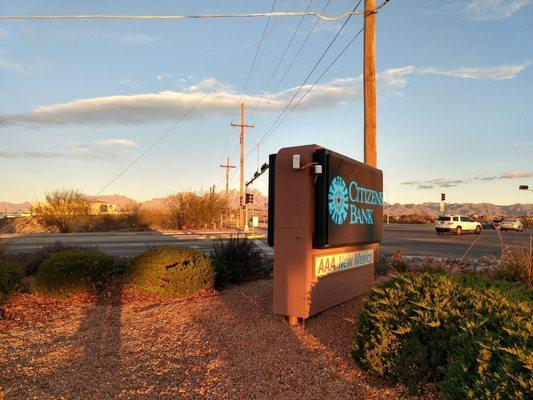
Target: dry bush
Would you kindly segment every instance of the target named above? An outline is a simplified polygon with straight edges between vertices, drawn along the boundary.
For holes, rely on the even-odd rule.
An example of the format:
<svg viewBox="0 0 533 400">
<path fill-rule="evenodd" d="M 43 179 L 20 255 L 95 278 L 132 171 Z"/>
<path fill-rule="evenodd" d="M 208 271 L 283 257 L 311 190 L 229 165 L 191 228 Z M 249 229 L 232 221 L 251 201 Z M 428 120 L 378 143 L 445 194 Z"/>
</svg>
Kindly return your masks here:
<svg viewBox="0 0 533 400">
<path fill-rule="evenodd" d="M 494 268 L 492 271 L 494 278 L 501 279 L 513 282 L 518 282 L 524 284 L 526 287 L 533 288 L 533 238 L 530 236 L 529 244 L 517 245 L 510 245 L 502 247 L 502 253 L 500 259 L 495 262 Z"/>
<path fill-rule="evenodd" d="M 393 216 L 389 217 L 391 223 L 412 224 L 427 224 L 434 223 L 435 217 L 431 215 L 407 214 L 409 215 Z M 383 222 L 387 222 L 387 217 L 385 214 L 383 217 Z"/>
<path fill-rule="evenodd" d="M 60 232 L 65 233 L 70 232 L 76 227 L 82 224 L 89 214 L 90 208 L 90 203 L 87 196 L 81 192 L 76 190 L 57 190 L 46 194 L 45 202 L 34 205 L 33 209 L 33 213 L 41 224 L 49 228 L 57 229 Z"/>
<path fill-rule="evenodd" d="M 392 268 L 398 272 L 405 272 L 409 269 L 409 265 L 407 261 L 402 257 L 402 249 L 398 249 L 392 254 L 391 258 Z"/>
<path fill-rule="evenodd" d="M 172 219 L 177 229 L 198 228 L 210 227 L 219 220 L 221 215 L 227 210 L 227 199 L 216 193 L 211 193 L 202 195 L 192 192 L 182 192 L 168 197 L 169 208 Z"/>
</svg>

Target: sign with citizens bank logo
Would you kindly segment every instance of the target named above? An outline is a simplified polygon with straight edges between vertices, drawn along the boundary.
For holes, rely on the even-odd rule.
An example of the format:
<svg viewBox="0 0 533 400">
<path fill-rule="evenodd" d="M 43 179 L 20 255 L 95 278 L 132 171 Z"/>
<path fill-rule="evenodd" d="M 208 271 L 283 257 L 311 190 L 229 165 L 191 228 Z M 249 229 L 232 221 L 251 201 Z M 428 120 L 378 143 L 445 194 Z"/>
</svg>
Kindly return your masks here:
<svg viewBox="0 0 533 400">
<path fill-rule="evenodd" d="M 315 187 L 315 230 L 314 247 L 321 248 L 349 245 L 376 243 L 382 239 L 383 200 L 383 180 L 381 171 L 364 164 L 325 149 L 315 151 L 315 161 L 323 166 L 323 174 L 317 180 Z"/>
</svg>

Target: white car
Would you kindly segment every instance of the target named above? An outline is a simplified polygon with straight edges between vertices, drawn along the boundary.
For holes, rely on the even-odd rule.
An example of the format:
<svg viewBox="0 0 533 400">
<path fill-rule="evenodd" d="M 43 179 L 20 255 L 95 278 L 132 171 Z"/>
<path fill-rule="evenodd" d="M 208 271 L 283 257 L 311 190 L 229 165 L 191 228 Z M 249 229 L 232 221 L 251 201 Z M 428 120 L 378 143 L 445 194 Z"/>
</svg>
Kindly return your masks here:
<svg viewBox="0 0 533 400">
<path fill-rule="evenodd" d="M 505 219 L 499 224 L 499 228 L 501 231 L 512 230 L 518 231 L 522 232 L 524 228 L 523 229 L 523 225 L 521 221 L 517 219 Z"/>
<path fill-rule="evenodd" d="M 474 232 L 479 235 L 483 227 L 479 222 L 473 221 L 470 217 L 461 215 L 443 215 L 438 217 L 435 223 L 435 229 L 438 235 L 444 232 L 450 232 L 460 236 L 462 232 L 469 231 Z"/>
</svg>

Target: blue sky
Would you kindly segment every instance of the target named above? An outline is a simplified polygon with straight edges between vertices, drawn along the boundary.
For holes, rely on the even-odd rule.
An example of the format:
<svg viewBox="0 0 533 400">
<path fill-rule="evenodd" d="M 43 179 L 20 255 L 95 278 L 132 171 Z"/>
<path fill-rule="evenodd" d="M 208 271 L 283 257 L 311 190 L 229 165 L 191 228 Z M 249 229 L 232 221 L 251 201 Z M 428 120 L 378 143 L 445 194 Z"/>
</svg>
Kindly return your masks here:
<svg viewBox="0 0 533 400">
<path fill-rule="evenodd" d="M 160 137 L 191 106 L 206 94 L 211 93 L 188 117 L 104 192 L 145 200 L 183 190 L 205 190 L 215 183 L 220 191 L 224 185 L 224 170 L 218 166 L 229 156 L 233 164 L 238 164 L 238 130 L 230 127 L 254 56 L 267 19 L 254 19 L 159 21 L 0 21 L 0 129 L 0 200 L 15 202 L 40 199 L 45 191 L 57 188 L 75 188 L 94 195 Z M 378 123 L 378 165 L 383 171 L 390 202 L 414 203 L 439 200 L 441 192 L 446 192 L 448 202 L 488 202 L 503 204 L 533 201 L 531 192 L 518 192 L 518 184 L 533 184 L 533 0 L 463 0 L 449 1 L 391 0 L 377 17 Z M 266 161 L 269 154 L 287 146 L 316 143 L 361 160 L 363 145 L 361 85 L 362 59 L 362 38 L 358 38 L 313 90 L 260 147 L 260 163 Z M 344 21 L 319 22 L 276 93 L 272 92 L 316 20 L 306 17 L 269 88 L 267 83 L 300 18 L 272 18 L 244 95 L 249 119 L 256 126 L 247 133 L 247 178 L 256 170 L 255 141 L 263 137 Z M 19 1 L 0 4 L 1 15 L 106 14 L 159 15 L 270 11 L 273 1 L 91 1 Z M 354 16 L 310 79 L 312 83 L 361 27 L 362 17 Z M 277 0 L 275 10 L 303 11 L 310 0 Z M 352 9 L 355 1 L 331 0 L 326 12 L 333 16 Z M 328 0 L 314 0 L 309 9 L 321 11 Z M 266 192 L 266 179 L 260 178 L 256 187 Z M 235 173 L 230 185 L 236 189 L 239 177 Z M 245 55 L 244 59 L 232 73 L 225 75 Z"/>
</svg>

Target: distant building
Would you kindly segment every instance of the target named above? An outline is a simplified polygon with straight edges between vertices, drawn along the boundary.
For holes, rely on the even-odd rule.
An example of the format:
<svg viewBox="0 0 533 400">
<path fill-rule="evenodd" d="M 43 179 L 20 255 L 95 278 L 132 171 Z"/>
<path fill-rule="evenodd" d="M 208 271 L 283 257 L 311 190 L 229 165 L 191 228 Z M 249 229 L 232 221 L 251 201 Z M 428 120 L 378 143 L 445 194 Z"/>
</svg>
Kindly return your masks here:
<svg viewBox="0 0 533 400">
<path fill-rule="evenodd" d="M 115 204 L 100 202 L 92 202 L 91 205 L 91 214 L 93 215 L 114 214 L 118 214 L 118 208 Z"/>
</svg>

